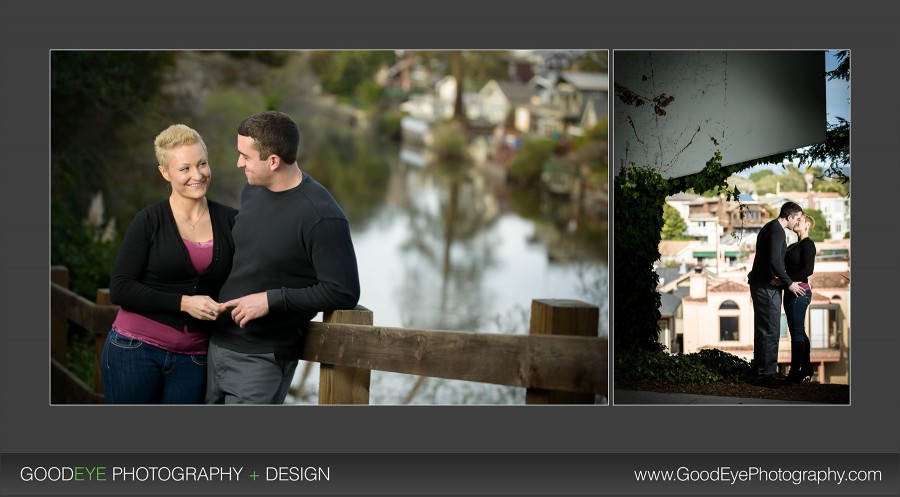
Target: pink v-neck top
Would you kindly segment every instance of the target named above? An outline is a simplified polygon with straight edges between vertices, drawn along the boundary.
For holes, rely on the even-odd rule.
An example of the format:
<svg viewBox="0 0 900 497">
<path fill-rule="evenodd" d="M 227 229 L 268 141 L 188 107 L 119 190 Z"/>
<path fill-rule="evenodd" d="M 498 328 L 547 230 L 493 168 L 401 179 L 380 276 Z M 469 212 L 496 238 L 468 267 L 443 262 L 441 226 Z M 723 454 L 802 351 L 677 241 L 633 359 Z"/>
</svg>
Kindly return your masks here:
<svg viewBox="0 0 900 497">
<path fill-rule="evenodd" d="M 137 340 L 170 352 L 193 355 L 206 354 L 208 346 L 208 333 L 189 333 L 186 325 L 181 331 L 148 318 L 139 314 L 120 309 L 112 326 L 121 335 Z M 200 274 L 211 264 L 213 256 L 213 240 L 201 242 L 194 242 L 182 239 L 188 251 L 194 269 Z"/>
</svg>

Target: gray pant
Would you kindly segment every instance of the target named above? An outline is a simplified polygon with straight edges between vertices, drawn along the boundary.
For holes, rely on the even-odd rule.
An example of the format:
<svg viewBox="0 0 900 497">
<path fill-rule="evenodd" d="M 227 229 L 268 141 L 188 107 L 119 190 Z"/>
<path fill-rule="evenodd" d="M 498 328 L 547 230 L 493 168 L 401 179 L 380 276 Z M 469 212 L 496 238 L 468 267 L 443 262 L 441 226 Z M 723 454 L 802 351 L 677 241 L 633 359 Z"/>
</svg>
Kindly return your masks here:
<svg viewBox="0 0 900 497">
<path fill-rule="evenodd" d="M 283 404 L 291 384 L 299 360 L 285 360 L 276 357 L 274 353 L 263 353 L 255 354 L 236 352 L 210 343 L 207 358 L 207 385 L 205 403 L 213 404 Z"/>
<path fill-rule="evenodd" d="M 775 374 L 777 368 L 778 348 L 780 337 L 780 323 L 782 300 L 781 290 L 759 287 L 749 285 L 754 309 L 754 357 L 756 378 L 760 379 Z"/>
</svg>

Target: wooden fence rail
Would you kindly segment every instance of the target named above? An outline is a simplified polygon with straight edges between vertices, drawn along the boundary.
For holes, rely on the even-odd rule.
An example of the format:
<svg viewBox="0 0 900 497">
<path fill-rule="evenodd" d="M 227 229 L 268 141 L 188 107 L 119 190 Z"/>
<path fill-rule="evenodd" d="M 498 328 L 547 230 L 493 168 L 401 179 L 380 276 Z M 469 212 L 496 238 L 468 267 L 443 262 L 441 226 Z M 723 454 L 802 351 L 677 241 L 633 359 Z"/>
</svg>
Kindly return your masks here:
<svg viewBox="0 0 900 497">
<path fill-rule="evenodd" d="M 383 327 L 373 325 L 373 313 L 364 307 L 327 313 L 322 322 L 311 322 L 304 339 L 302 360 L 320 364 L 319 404 L 369 404 L 370 370 L 375 370 L 513 386 L 527 388 L 526 403 L 593 403 L 596 394 L 607 395 L 608 355 L 607 340 L 597 337 L 598 308 L 581 302 L 568 300 L 534 300 L 532 304 L 531 335 L 518 335 Z M 54 373 L 51 379 L 54 402 L 90 403 L 102 400 L 102 383 L 97 366 L 97 392 L 83 392 L 86 386 L 65 369 L 66 322 L 70 320 L 95 333 L 97 355 L 119 307 L 108 304 L 108 292 L 99 290 L 97 304 L 75 294 L 66 288 L 65 268 L 53 268 L 51 287 L 51 351 Z"/>
</svg>

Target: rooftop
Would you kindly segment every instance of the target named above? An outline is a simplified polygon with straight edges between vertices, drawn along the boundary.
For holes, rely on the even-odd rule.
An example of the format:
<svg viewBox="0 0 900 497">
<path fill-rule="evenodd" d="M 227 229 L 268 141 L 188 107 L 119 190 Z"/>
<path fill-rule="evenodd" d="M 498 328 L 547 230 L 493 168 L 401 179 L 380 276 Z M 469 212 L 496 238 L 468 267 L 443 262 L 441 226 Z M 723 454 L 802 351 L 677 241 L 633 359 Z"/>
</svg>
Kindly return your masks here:
<svg viewBox="0 0 900 497">
<path fill-rule="evenodd" d="M 838 288 L 847 288 L 850 284 L 850 274 L 848 270 L 843 272 L 829 272 L 815 273 L 809 278 L 811 287 L 815 289 L 829 288 L 833 289 Z"/>
<path fill-rule="evenodd" d="M 570 83 L 578 89 L 584 91 L 608 91 L 609 85 L 608 75 L 604 73 L 576 72 L 561 72 L 560 79 Z"/>
</svg>

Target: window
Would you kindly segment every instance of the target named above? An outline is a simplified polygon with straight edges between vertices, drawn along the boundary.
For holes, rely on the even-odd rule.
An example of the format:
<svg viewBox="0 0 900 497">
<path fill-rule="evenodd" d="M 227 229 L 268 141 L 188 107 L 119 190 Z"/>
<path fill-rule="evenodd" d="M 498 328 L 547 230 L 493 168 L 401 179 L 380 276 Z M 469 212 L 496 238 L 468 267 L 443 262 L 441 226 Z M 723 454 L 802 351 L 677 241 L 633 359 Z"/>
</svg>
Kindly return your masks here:
<svg viewBox="0 0 900 497">
<path fill-rule="evenodd" d="M 829 346 L 828 327 L 828 309 L 818 308 L 810 308 L 810 331 L 809 329 L 811 348 L 826 348 Z"/>
<path fill-rule="evenodd" d="M 739 340 L 738 323 L 738 317 L 719 316 L 720 332 L 720 341 L 735 341 Z"/>
<path fill-rule="evenodd" d="M 739 307 L 733 300 L 727 300 L 720 305 L 719 310 L 719 319 L 720 341 L 739 341 Z"/>
<path fill-rule="evenodd" d="M 785 339 L 788 335 L 789 330 L 788 330 L 786 314 L 782 313 L 780 319 L 780 337 Z"/>
</svg>

